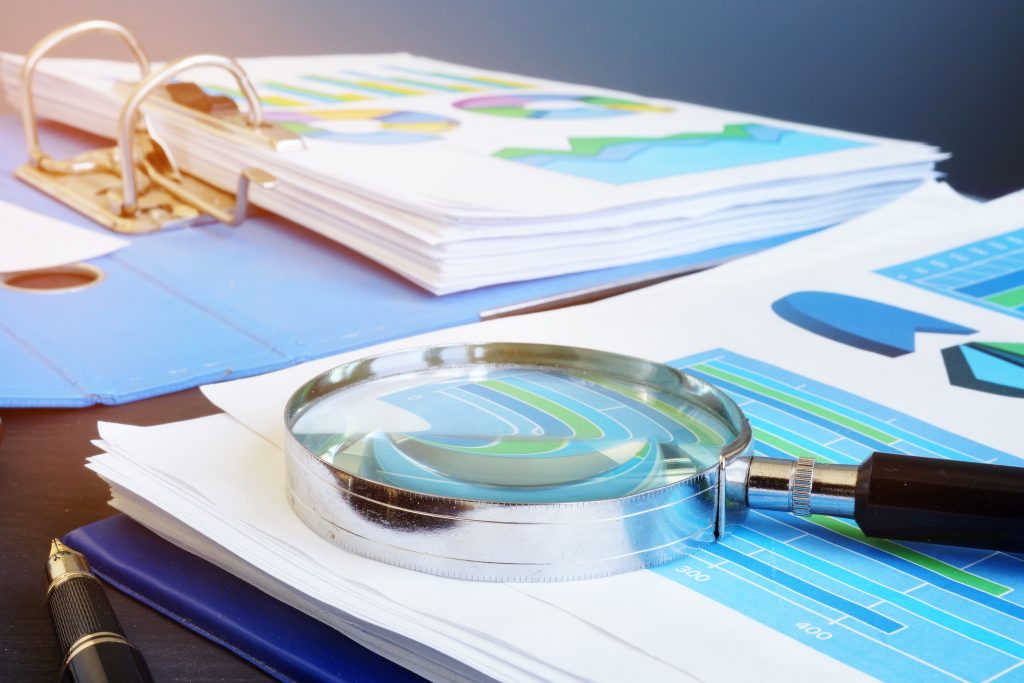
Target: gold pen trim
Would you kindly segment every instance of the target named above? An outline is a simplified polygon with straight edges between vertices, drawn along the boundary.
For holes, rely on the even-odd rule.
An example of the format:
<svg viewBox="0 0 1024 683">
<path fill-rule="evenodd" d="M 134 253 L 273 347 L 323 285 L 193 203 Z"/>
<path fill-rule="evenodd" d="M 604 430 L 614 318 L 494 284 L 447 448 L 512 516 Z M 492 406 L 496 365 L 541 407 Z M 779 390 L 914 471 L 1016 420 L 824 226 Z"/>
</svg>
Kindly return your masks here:
<svg viewBox="0 0 1024 683">
<path fill-rule="evenodd" d="M 44 604 L 48 603 L 53 592 L 58 586 L 71 579 L 76 578 L 89 578 L 99 583 L 99 579 L 93 574 L 87 571 L 73 571 L 61 575 L 55 578 L 48 587 L 44 599 Z"/>
<path fill-rule="evenodd" d="M 60 676 L 63 677 L 65 671 L 73 658 L 88 648 L 107 642 L 111 642 L 122 643 L 135 649 L 124 637 L 119 634 L 112 632 L 101 632 L 103 631 L 85 635 L 71 645 L 62 665 Z"/>
</svg>

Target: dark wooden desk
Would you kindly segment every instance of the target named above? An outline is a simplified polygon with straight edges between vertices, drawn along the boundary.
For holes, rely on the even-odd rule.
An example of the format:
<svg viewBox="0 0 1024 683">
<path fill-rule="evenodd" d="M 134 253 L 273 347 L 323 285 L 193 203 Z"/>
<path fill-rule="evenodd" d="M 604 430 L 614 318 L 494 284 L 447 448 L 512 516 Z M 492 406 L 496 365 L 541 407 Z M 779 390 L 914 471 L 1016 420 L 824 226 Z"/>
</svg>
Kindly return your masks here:
<svg viewBox="0 0 1024 683">
<path fill-rule="evenodd" d="M 0 445 L 0 651 L 0 681 L 54 681 L 59 670 L 60 658 L 55 638 L 44 604 L 44 567 L 51 539 L 82 525 L 115 513 L 107 504 L 109 491 L 105 483 L 84 467 L 84 458 L 99 451 L 89 442 L 97 437 L 96 424 L 99 420 L 147 425 L 198 417 L 218 411 L 196 389 L 125 405 L 61 410 L 0 409 L 5 434 Z M 157 681 L 241 681 L 270 679 L 250 664 L 108 586 L 106 590 L 131 642 L 141 649 Z"/>
</svg>

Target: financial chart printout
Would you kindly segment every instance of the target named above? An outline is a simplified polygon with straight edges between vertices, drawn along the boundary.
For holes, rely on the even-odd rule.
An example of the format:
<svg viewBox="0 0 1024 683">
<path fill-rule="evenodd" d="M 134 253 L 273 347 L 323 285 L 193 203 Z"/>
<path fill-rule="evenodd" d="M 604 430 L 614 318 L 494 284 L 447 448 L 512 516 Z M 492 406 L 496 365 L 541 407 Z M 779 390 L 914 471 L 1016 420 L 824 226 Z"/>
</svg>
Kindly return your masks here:
<svg viewBox="0 0 1024 683">
<path fill-rule="evenodd" d="M 689 557 L 656 570 L 658 574 L 693 589 L 810 646 L 884 680 L 1000 682 L 1024 680 L 1024 558 L 997 552 L 867 539 L 851 521 L 817 515 L 806 517 L 752 511 L 746 522 L 719 541 Z M 858 397 L 771 365 L 721 349 L 677 360 L 672 365 L 722 387 L 736 400 L 751 421 L 759 455 L 779 457 L 812 457 L 823 463 L 856 464 L 875 450 L 1019 466 L 1019 459 L 963 438 Z"/>
<path fill-rule="evenodd" d="M 879 270 L 881 274 L 903 282 L 989 308 L 1008 315 L 1024 318 L 1024 227 L 1004 234 L 966 244 L 919 259 Z"/>
</svg>

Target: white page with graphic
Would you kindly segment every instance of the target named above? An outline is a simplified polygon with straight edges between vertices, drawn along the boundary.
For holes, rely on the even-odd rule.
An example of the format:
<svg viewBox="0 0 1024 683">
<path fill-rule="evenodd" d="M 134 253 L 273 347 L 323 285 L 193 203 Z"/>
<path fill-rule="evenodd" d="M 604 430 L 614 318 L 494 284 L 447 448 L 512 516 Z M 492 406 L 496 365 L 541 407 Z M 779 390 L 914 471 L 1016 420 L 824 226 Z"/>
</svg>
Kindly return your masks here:
<svg viewBox="0 0 1024 683">
<path fill-rule="evenodd" d="M 970 208 L 931 188 L 860 221 L 860 239 L 850 240 L 840 228 L 731 265 L 588 306 L 449 330 L 387 346 L 464 341 L 528 341 L 582 345 L 637 355 L 669 363 L 709 379 L 729 392 L 750 416 L 761 453 L 787 458 L 810 453 L 827 462 L 856 463 L 875 449 L 1017 465 L 1024 454 L 1020 371 L 1024 332 L 1018 302 L 1024 194 Z M 752 513 L 747 523 L 718 544 L 664 568 L 589 582 L 516 586 L 517 590 L 562 608 L 672 664 L 713 679 L 720 656 L 704 647 L 709 641 L 728 642 L 737 624 L 752 620 L 792 642 L 833 657 L 879 678 L 906 680 L 1013 680 L 1024 658 L 1024 564 L 1019 557 L 1001 553 L 865 539 L 849 522 L 831 518 Z M 359 352 L 262 377 L 205 388 L 210 399 L 254 429 L 280 444 L 280 408 L 292 389 L 319 370 Z M 696 592 L 721 605 L 695 627 L 673 605 Z M 695 648 L 681 646 L 680 633 L 692 636 Z"/>
</svg>

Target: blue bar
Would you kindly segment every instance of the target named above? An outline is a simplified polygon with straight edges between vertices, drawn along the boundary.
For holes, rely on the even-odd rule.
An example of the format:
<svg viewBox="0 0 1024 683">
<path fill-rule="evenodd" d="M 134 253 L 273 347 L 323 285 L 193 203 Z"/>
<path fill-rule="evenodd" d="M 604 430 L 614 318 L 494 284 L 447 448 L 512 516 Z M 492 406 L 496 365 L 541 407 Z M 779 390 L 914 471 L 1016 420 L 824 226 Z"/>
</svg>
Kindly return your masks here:
<svg viewBox="0 0 1024 683">
<path fill-rule="evenodd" d="M 509 410 L 540 427 L 547 438 L 566 438 L 572 435 L 567 425 L 553 416 L 517 398 L 480 384 L 468 382 L 459 386 L 459 390 L 478 396 Z"/>
<path fill-rule="evenodd" d="M 974 460 L 1019 466 L 1019 459 L 1008 454 L 922 422 L 886 407 L 815 381 L 806 377 L 721 348 L 670 362 L 672 366 L 692 373 L 692 366 L 705 363 L 728 370 L 734 367 L 743 370 L 737 374 L 748 376 L 766 385 L 800 397 L 821 406 L 852 417 L 915 445 L 913 453 L 920 455 L 933 454 L 940 457 L 944 455 L 959 460 Z M 862 459 L 873 450 L 867 440 L 845 428 L 828 422 L 824 427 L 852 440 L 834 444 L 835 450 L 855 456 L 859 455 L 856 449 L 851 450 L 852 442 L 859 442 L 864 448 Z M 973 299 L 953 293 L 956 297 L 976 304 L 989 305 L 983 300 Z M 747 397 L 759 403 L 765 397 L 751 393 Z M 785 412 L 794 412 L 792 406 L 784 405 L 779 408 Z M 988 306 L 1005 314 L 1012 309 Z"/>
<path fill-rule="evenodd" d="M 766 420 L 758 415 L 756 410 L 747 410 L 746 413 L 751 420 L 752 425 L 759 428 L 796 446 L 816 454 L 828 461 L 834 463 L 848 461 L 856 464 L 861 461 L 828 446 L 823 443 L 807 438 L 801 434 L 786 428 L 776 423 L 765 424 Z M 834 433 L 829 441 L 834 441 L 840 438 L 846 438 Z M 796 422 L 791 414 L 789 422 Z"/>
<path fill-rule="evenodd" d="M 755 450 L 756 454 L 764 456 L 791 460 L 793 459 L 791 455 L 780 450 L 761 441 L 755 440 Z"/>
<path fill-rule="evenodd" d="M 890 603 L 895 606 L 942 627 L 988 646 L 1013 657 L 1024 658 L 1024 645 L 976 624 L 967 621 L 908 595 L 892 589 L 846 570 L 838 565 L 827 562 L 818 557 L 784 544 L 772 543 L 770 538 L 748 528 L 743 537 L 754 542 L 756 535 L 766 539 L 765 549 L 787 559 Z"/>
<path fill-rule="evenodd" d="M 745 407 L 744 412 L 749 416 L 753 415 L 762 420 L 766 420 L 779 424 L 796 425 L 801 435 L 818 443 L 824 443 L 834 440 L 838 435 L 832 430 L 816 426 L 806 422 L 798 420 L 787 411 L 778 410 L 757 402 L 753 402 L 748 411 Z"/>
<path fill-rule="evenodd" d="M 262 88 L 287 94 L 293 97 L 308 100 L 313 100 L 333 104 L 338 104 L 345 101 L 343 97 L 336 97 L 329 94 L 319 94 L 311 91 L 303 90 L 297 90 L 287 85 L 264 82 L 260 84 Z"/>
<path fill-rule="evenodd" d="M 821 407 L 844 415 L 899 439 L 904 439 L 914 444 L 915 451 L 922 455 L 933 455 L 960 460 L 981 460 L 973 455 L 946 447 L 941 441 L 926 438 L 902 428 L 897 424 L 873 417 L 882 410 L 889 410 L 879 406 L 872 406 L 876 409 L 870 414 L 815 394 L 796 388 L 734 364 L 729 360 L 717 359 L 706 363 L 713 367 L 737 375 L 800 399 L 811 402 Z M 739 387 L 713 377 L 703 377 L 711 383 L 723 386 L 733 386 L 735 391 L 779 408 L 869 446 L 874 450 L 883 451 L 891 450 L 893 446 L 876 441 L 841 425 L 836 424 L 795 407 Z M 691 368 L 688 372 L 700 374 Z"/>
<path fill-rule="evenodd" d="M 383 77 L 364 72 L 350 70 L 345 73 L 347 73 L 360 78 L 364 78 L 373 81 L 392 83 L 401 87 L 424 88 L 428 88 L 442 92 L 459 93 L 464 94 L 466 91 L 453 87 L 421 80 L 414 80 L 402 78 Z"/>
<path fill-rule="evenodd" d="M 349 89 L 361 91 L 376 95 L 388 97 L 399 97 L 403 94 L 381 89 L 361 85 L 347 81 L 313 75 L 307 75 L 302 78 L 309 80 Z"/>
<path fill-rule="evenodd" d="M 733 383 L 702 373 L 694 368 L 687 368 L 686 372 L 705 380 L 713 385 L 725 390 L 729 393 L 741 395 L 790 413 L 817 425 L 831 429 L 841 435 L 863 444 L 873 450 L 886 452 L 891 450 L 891 446 L 867 437 L 862 434 L 854 432 L 846 427 L 834 423 L 825 418 L 813 414 Z M 727 370 L 739 375 L 732 367 Z"/>
<path fill-rule="evenodd" d="M 814 534 L 827 537 L 830 542 L 883 563 L 935 586 L 1007 615 L 1024 621 L 1024 606 L 1015 605 L 1001 598 L 959 582 L 936 572 L 867 544 L 856 541 L 824 527 L 820 527 Z"/>
<path fill-rule="evenodd" d="M 395 67 L 397 70 L 422 76 L 441 78 L 461 83 L 495 89 L 519 89 L 519 86 L 499 83 L 451 74 L 427 71 L 409 68 Z"/>
<path fill-rule="evenodd" d="M 995 278 L 971 284 L 957 289 L 958 292 L 971 296 L 982 298 L 992 294 L 1008 290 L 1013 289 L 1024 284 L 1024 268 Z"/>
<path fill-rule="evenodd" d="M 890 634 L 900 630 L 904 625 L 846 599 L 811 584 L 787 573 L 780 572 L 777 567 L 772 567 L 744 554 L 731 549 L 719 543 L 705 548 L 705 551 L 744 568 L 768 580 L 790 589 L 803 596 L 837 610 L 881 631 Z"/>
</svg>

